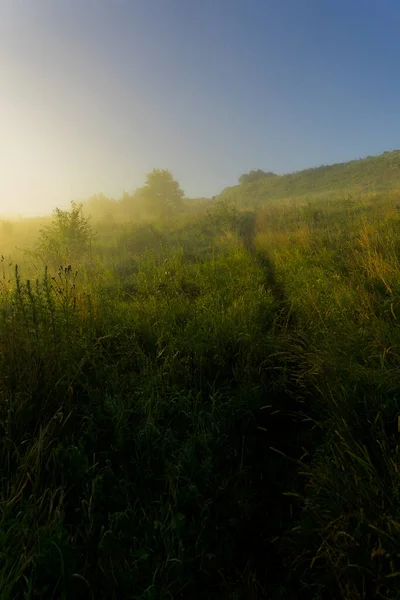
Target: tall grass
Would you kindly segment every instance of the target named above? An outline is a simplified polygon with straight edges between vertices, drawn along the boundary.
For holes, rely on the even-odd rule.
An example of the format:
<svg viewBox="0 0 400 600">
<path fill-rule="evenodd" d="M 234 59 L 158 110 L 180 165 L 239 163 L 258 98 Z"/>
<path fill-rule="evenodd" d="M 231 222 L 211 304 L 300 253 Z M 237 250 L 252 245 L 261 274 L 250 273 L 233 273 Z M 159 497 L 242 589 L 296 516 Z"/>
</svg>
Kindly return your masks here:
<svg viewBox="0 0 400 600">
<path fill-rule="evenodd" d="M 273 340 L 271 332 L 276 312 L 275 298 L 263 284 L 263 272 L 253 258 L 237 244 L 204 263 L 185 263 L 182 250 L 167 251 L 161 261 L 154 257 L 143 258 L 136 280 L 136 288 L 129 298 L 116 292 L 112 304 L 99 291 L 89 294 L 78 271 L 68 264 L 34 282 L 24 281 L 16 267 L 13 285 L 1 298 L 1 393 L 2 453 L 0 582 L 3 597 L 131 597 L 150 598 L 234 594 L 242 586 L 257 587 L 247 555 L 238 556 L 251 520 L 253 487 L 246 488 L 250 466 L 245 432 L 254 428 L 252 412 L 264 404 L 265 365 Z"/>
<path fill-rule="evenodd" d="M 29 267 L 29 255 L 19 269 L 4 259 L 0 283 L 0 598 L 340 598 L 347 599 L 396 598 L 399 573 L 399 478 L 397 417 L 400 391 L 399 213 L 396 194 L 390 192 L 311 203 L 291 202 L 242 212 L 227 202 L 210 203 L 208 209 L 163 223 L 118 224 L 99 230 L 88 259 L 49 270 Z"/>
</svg>

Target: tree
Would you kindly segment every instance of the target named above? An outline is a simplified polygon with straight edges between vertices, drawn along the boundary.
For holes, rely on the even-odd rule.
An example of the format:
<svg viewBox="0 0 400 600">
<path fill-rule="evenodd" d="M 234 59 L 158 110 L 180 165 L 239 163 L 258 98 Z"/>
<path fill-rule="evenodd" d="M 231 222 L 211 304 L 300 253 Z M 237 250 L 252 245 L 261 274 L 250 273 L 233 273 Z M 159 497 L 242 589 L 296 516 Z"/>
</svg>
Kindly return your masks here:
<svg viewBox="0 0 400 600">
<path fill-rule="evenodd" d="M 258 170 L 252 170 L 248 173 L 246 174 L 242 174 L 239 178 L 239 183 L 241 184 L 254 182 L 265 178 L 276 177 L 277 175 L 275 173 L 271 172 L 266 172 L 260 169 L 256 169 Z"/>
<path fill-rule="evenodd" d="M 76 261 L 89 253 L 93 234 L 89 219 L 84 216 L 82 204 L 77 204 L 72 201 L 70 211 L 66 211 L 56 208 L 54 214 L 51 224 L 41 229 L 37 246 L 38 254 L 48 263 L 55 265 Z"/>
<path fill-rule="evenodd" d="M 145 185 L 143 191 L 155 208 L 161 209 L 162 213 L 167 214 L 181 206 L 184 193 L 177 180 L 175 180 L 170 170 L 154 169 L 147 175 Z"/>
<path fill-rule="evenodd" d="M 184 192 L 169 170 L 153 169 L 146 177 L 145 185 L 128 194 L 125 192 L 119 202 L 119 206 L 123 214 L 135 219 L 142 218 L 167 217 L 183 206 Z"/>
</svg>

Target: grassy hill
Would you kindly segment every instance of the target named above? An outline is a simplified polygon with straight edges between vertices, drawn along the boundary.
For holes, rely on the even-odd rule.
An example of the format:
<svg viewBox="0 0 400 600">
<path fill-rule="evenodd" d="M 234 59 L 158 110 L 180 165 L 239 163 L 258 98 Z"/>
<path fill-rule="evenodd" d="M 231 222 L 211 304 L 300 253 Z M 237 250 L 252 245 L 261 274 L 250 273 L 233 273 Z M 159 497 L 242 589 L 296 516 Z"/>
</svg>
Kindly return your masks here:
<svg viewBox="0 0 400 600">
<path fill-rule="evenodd" d="M 327 198 L 349 193 L 361 193 L 386 190 L 400 187 L 400 150 L 386 152 L 380 155 L 327 166 L 312 168 L 288 174 L 265 178 L 251 183 L 247 183 L 229 187 L 224 190 L 220 196 L 225 199 L 229 198 L 241 205 L 248 205 L 261 204 L 287 198 L 299 197 L 312 199 L 317 198 Z"/>
<path fill-rule="evenodd" d="M 350 196 L 334 186 L 333 171 L 353 189 L 377 190 L 384 181 L 396 188 L 396 166 L 379 171 L 377 164 L 396 163 L 398 153 L 325 169 L 313 169 L 317 198 L 324 198 L 322 180 L 332 199 L 324 204 L 269 202 L 255 210 L 242 211 L 228 202 L 200 202 L 192 212 L 178 205 L 172 215 L 135 220 L 135 193 L 114 204 L 101 198 L 91 204 L 93 230 L 78 206 L 42 221 L 0 222 L 0 600 L 12 599 L 213 600 L 383 600 L 399 598 L 400 556 L 400 449 L 397 419 L 400 412 L 400 213 L 397 191 L 371 191 Z M 246 202 L 246 187 L 238 186 L 238 202 Z M 292 191 L 305 182 L 311 171 L 304 171 Z M 361 166 L 365 173 L 376 169 L 376 177 L 355 175 Z M 253 187 L 276 184 L 271 179 Z"/>
</svg>

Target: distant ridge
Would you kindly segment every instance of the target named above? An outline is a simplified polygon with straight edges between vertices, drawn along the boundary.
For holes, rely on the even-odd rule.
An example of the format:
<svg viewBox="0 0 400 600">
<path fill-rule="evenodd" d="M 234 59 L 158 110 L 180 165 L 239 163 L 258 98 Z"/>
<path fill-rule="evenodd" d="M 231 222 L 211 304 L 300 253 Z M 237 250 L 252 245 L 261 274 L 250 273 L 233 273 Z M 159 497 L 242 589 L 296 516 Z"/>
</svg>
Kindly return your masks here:
<svg viewBox="0 0 400 600">
<path fill-rule="evenodd" d="M 311 198 L 337 196 L 344 193 L 370 192 L 400 188 L 400 149 L 386 152 L 377 156 L 371 156 L 346 162 L 310 168 L 292 173 L 270 177 L 266 177 L 250 183 L 244 183 L 229 187 L 220 194 L 219 198 L 229 198 L 240 204 L 246 204 L 263 203 L 286 198 L 303 197 Z"/>
</svg>

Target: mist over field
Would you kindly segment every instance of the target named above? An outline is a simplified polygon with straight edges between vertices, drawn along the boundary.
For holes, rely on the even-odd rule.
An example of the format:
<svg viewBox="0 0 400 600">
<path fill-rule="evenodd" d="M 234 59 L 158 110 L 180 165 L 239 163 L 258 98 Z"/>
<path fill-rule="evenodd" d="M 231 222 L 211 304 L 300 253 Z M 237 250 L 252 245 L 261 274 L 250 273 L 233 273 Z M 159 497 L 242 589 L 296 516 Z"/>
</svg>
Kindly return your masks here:
<svg viewBox="0 0 400 600">
<path fill-rule="evenodd" d="M 141 1 L 0 2 L 0 599 L 140 599 L 397 600 L 400 568 L 400 467 L 399 463 L 400 339 L 400 159 L 397 79 L 399 6 L 388 0 L 377 8 L 372 1 L 319 6 L 312 2 L 229 2 Z"/>
</svg>

